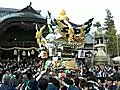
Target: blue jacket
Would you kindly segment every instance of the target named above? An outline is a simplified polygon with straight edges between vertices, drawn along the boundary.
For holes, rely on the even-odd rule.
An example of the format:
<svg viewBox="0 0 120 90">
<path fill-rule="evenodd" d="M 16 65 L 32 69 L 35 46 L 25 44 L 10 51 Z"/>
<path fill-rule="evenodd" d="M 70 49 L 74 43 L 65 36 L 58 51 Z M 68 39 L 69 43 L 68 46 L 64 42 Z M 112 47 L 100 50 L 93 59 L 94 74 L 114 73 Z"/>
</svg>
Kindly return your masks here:
<svg viewBox="0 0 120 90">
<path fill-rule="evenodd" d="M 76 86 L 70 85 L 72 86 L 69 86 L 68 90 L 79 90 L 81 89 Z"/>
<path fill-rule="evenodd" d="M 48 89 L 46 90 L 58 90 L 60 89 L 51 83 L 48 84 Z"/>
<path fill-rule="evenodd" d="M 0 87 L 0 90 L 16 90 L 14 87 L 7 85 L 2 84 Z"/>
</svg>

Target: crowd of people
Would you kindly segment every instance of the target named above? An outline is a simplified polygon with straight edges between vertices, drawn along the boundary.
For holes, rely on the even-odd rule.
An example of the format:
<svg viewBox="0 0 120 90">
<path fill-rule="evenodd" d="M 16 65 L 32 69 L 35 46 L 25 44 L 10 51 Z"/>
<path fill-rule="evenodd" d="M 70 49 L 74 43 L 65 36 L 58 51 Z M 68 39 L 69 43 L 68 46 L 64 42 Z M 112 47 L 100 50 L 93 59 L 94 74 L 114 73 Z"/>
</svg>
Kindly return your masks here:
<svg viewBox="0 0 120 90">
<path fill-rule="evenodd" d="M 109 65 L 107 66 L 103 64 L 104 65 L 96 65 L 93 67 L 91 67 L 85 64 L 80 64 L 79 69 L 71 70 L 66 70 L 65 68 L 59 69 L 57 70 L 52 67 L 48 67 L 46 70 L 43 65 L 42 59 L 35 58 L 35 59 L 30 58 L 28 59 L 27 57 L 22 59 L 18 62 L 18 60 L 14 59 L 0 60 L 0 90 L 120 90 L 120 75 L 119 66 L 111 66 Z"/>
</svg>

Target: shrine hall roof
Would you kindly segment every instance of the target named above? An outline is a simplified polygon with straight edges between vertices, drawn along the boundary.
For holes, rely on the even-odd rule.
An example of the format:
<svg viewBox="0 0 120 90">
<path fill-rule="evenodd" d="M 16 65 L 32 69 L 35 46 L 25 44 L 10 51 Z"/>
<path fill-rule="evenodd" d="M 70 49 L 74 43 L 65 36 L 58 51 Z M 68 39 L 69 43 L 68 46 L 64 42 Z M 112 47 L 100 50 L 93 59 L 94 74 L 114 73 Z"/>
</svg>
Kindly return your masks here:
<svg viewBox="0 0 120 90">
<path fill-rule="evenodd" d="M 8 20 L 13 21 L 32 21 L 41 22 L 38 20 L 42 19 L 42 23 L 44 19 L 45 22 L 46 20 L 47 19 L 40 14 L 41 11 L 40 10 L 38 11 L 34 10 L 31 6 L 32 5 L 28 5 L 28 6 L 20 10 L 21 9 L 17 9 L 5 8 L 0 8 L 0 23 L 5 22 L 5 24 Z"/>
</svg>

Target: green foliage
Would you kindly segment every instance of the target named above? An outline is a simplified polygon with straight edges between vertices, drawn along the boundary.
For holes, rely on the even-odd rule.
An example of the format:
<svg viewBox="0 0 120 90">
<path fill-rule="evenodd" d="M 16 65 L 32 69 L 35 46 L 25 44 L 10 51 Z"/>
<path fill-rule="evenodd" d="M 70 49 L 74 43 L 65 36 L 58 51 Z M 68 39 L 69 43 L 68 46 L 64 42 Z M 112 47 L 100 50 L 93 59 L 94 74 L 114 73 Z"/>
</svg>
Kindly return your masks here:
<svg viewBox="0 0 120 90">
<path fill-rule="evenodd" d="M 102 26 L 101 25 L 100 22 L 95 22 L 97 23 L 93 24 L 93 26 L 98 28 Z"/>
<path fill-rule="evenodd" d="M 105 21 L 105 25 L 104 23 L 105 27 L 106 30 L 111 30 L 112 27 L 116 28 L 115 27 L 115 26 L 114 22 L 113 17 L 109 9 L 106 9 L 107 17 L 106 15 Z"/>
<path fill-rule="evenodd" d="M 114 22 L 113 17 L 109 9 L 106 9 L 107 16 L 106 16 L 104 24 L 104 27 L 106 31 L 105 33 L 108 39 L 107 42 L 107 46 L 108 54 L 111 56 L 116 56 L 117 54 L 117 50 L 116 46 L 117 48 L 117 44 L 116 31 Z"/>
</svg>

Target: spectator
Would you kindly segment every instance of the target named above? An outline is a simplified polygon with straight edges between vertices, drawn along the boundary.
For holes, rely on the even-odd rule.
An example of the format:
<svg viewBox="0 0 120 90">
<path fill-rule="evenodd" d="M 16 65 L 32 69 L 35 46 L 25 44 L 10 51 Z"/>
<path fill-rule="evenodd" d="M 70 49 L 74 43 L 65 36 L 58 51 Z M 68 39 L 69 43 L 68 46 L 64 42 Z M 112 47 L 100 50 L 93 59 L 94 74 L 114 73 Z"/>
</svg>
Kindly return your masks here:
<svg viewBox="0 0 120 90">
<path fill-rule="evenodd" d="M 17 90 L 15 88 L 10 85 L 10 79 L 9 75 L 5 74 L 4 74 L 2 78 L 2 83 L 0 87 L 0 90 Z"/>
<path fill-rule="evenodd" d="M 39 81 L 39 86 L 40 90 L 46 90 L 48 87 L 48 80 L 44 78 L 41 78 Z M 54 89 L 48 89 L 51 90 L 56 90 Z"/>
<path fill-rule="evenodd" d="M 115 71 L 112 76 L 114 81 L 120 81 L 120 72 L 118 68 L 118 66 L 116 66 L 114 67 Z"/>
</svg>

